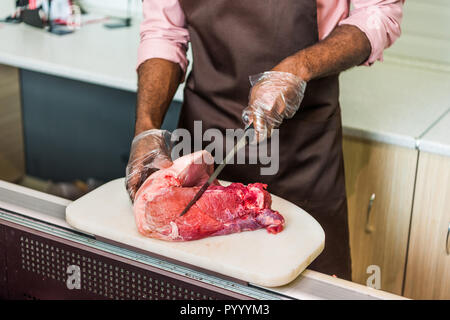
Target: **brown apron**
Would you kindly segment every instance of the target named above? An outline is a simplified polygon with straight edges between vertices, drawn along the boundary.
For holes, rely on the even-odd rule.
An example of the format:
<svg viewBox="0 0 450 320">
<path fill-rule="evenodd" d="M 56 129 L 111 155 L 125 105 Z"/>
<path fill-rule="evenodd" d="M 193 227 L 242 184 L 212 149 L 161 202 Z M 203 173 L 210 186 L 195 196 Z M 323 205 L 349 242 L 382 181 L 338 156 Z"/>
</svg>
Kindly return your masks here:
<svg viewBox="0 0 450 320">
<path fill-rule="evenodd" d="M 179 127 L 188 129 L 193 134 L 193 120 L 202 120 L 203 129 L 216 128 L 224 132 L 226 128 L 243 128 L 241 114 L 248 101 L 250 87 L 248 76 L 271 69 L 282 60 L 300 50 L 317 42 L 318 36 L 316 0 L 179 0 L 186 18 L 193 51 L 193 68 L 187 80 Z M 308 268 L 347 279 L 351 279 L 351 268 L 342 147 L 342 133 L 340 111 L 338 99 L 339 92 L 338 75 L 309 81 L 301 108 L 292 119 L 284 121 L 279 130 L 280 169 L 276 175 L 260 175 L 260 165 L 228 165 L 219 178 L 225 180 L 245 183 L 260 182 L 268 184 L 270 192 L 297 204 L 318 220 L 326 233 L 325 250 Z"/>
</svg>

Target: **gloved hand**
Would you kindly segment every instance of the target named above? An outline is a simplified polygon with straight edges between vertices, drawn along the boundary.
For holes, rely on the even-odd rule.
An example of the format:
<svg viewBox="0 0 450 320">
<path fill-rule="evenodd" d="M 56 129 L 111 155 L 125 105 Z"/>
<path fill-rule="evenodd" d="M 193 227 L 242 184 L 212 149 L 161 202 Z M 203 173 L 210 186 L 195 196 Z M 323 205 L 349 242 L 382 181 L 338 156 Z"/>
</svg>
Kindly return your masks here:
<svg viewBox="0 0 450 320">
<path fill-rule="evenodd" d="M 170 153 L 171 153 L 171 144 L 170 142 L 171 132 L 164 130 L 153 129 L 142 132 L 133 139 L 131 147 L 130 157 L 126 169 L 126 188 L 133 203 L 137 191 L 150 174 L 160 169 L 166 168 L 172 165 Z"/>
<path fill-rule="evenodd" d="M 253 121 L 257 141 L 263 141 L 266 137 L 270 137 L 274 128 L 279 127 L 283 120 L 292 118 L 298 109 L 304 96 L 306 86 L 306 82 L 294 75 L 286 72 L 269 71 L 249 77 L 252 87 L 250 94 L 248 107 L 244 109 L 242 116 L 245 126 L 250 125 Z"/>
</svg>

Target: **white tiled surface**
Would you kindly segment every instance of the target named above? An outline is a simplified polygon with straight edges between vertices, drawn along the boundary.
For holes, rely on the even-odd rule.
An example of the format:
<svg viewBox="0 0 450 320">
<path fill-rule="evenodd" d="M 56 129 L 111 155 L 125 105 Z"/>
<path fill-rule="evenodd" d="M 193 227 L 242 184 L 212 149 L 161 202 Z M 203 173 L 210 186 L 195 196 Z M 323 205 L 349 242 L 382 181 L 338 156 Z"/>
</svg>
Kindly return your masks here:
<svg viewBox="0 0 450 320">
<path fill-rule="evenodd" d="M 404 5 L 402 26 L 402 34 L 393 47 L 388 49 L 385 53 L 387 55 L 394 55 L 404 57 L 415 60 L 422 60 L 433 63 L 443 63 L 450 64 L 450 39 L 449 35 L 450 31 L 450 1 L 446 0 L 407 0 Z"/>
</svg>

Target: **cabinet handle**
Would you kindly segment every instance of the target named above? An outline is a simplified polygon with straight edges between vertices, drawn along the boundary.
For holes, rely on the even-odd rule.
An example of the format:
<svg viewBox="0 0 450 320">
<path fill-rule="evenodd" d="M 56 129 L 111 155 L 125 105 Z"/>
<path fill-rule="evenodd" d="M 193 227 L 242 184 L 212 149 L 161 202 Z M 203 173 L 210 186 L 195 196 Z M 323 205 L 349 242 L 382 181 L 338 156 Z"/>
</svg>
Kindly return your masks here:
<svg viewBox="0 0 450 320">
<path fill-rule="evenodd" d="M 446 244 L 446 251 L 447 255 L 450 255 L 449 241 L 450 239 L 450 224 L 449 222 L 448 231 L 447 229 Z"/>
<path fill-rule="evenodd" d="M 370 221 L 370 215 L 373 204 L 374 201 L 376 196 L 375 193 L 373 193 L 370 198 L 367 210 L 366 220 L 365 231 L 367 233 L 372 233 L 374 230 L 372 226 L 371 227 L 369 223 Z"/>
</svg>

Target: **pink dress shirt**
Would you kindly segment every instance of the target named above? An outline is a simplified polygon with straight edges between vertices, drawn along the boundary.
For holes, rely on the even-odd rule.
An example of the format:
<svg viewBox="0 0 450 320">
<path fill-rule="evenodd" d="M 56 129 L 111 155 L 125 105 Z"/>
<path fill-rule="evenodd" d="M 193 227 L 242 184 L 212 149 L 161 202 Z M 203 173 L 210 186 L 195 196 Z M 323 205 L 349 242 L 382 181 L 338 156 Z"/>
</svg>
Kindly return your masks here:
<svg viewBox="0 0 450 320">
<path fill-rule="evenodd" d="M 402 9 L 405 0 L 317 0 L 317 14 L 319 33 L 319 38 L 324 39 L 336 26 L 344 24 L 354 25 L 364 32 L 370 41 L 372 50 L 368 59 L 363 65 L 371 65 L 377 60 L 382 61 L 383 50 L 391 46 L 400 35 L 401 31 L 400 25 L 402 17 Z M 140 43 L 138 51 L 138 66 L 147 59 L 154 58 L 161 58 L 178 63 L 185 73 L 188 63 L 186 54 L 189 38 L 184 15 L 178 0 L 143 0 L 143 9 L 144 19 L 141 25 L 140 34 Z M 350 12 L 350 4 L 354 6 Z"/>
</svg>

